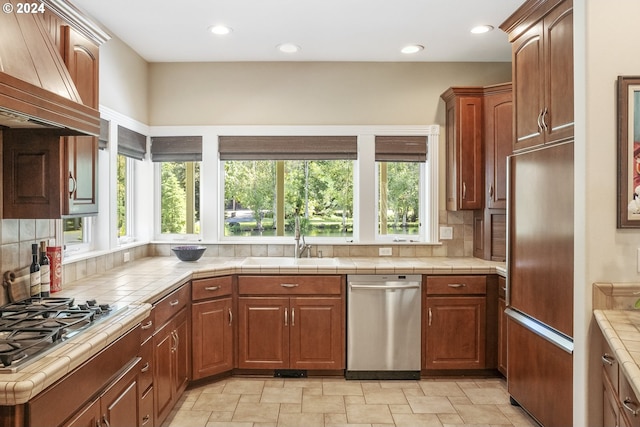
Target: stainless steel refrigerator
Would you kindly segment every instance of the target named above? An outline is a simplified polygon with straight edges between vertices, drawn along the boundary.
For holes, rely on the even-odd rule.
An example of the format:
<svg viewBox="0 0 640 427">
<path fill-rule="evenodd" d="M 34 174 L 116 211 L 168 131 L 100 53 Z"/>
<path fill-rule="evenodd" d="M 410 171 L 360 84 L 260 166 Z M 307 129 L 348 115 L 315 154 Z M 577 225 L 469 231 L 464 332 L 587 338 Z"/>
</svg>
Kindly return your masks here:
<svg viewBox="0 0 640 427">
<path fill-rule="evenodd" d="M 509 159 L 508 256 L 507 272 L 508 360 L 507 383 L 511 399 L 520 405 L 544 426 L 572 425 L 573 316 L 574 172 L 573 141 L 544 147 L 512 155 Z"/>
</svg>

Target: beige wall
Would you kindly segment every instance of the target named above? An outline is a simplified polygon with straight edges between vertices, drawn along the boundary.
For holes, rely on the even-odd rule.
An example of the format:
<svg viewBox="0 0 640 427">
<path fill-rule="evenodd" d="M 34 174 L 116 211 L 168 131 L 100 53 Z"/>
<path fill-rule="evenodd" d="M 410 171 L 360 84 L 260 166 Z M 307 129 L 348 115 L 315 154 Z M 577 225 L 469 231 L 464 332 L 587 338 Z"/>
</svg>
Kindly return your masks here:
<svg viewBox="0 0 640 427">
<path fill-rule="evenodd" d="M 150 125 L 361 125 L 444 124 L 443 106 L 439 97 L 449 86 L 486 85 L 511 81 L 511 63 L 338 63 L 279 62 L 272 63 L 150 63 L 149 98 Z"/>
<path fill-rule="evenodd" d="M 143 123 L 149 123 L 148 106 L 148 72 L 149 64 L 127 45 L 117 38 L 113 38 L 100 47 L 100 104 L 131 118 Z"/>
<path fill-rule="evenodd" d="M 595 409 L 601 407 L 600 369 L 598 332 L 592 314 L 592 283 L 597 282 L 639 282 L 637 251 L 640 246 L 640 229 L 616 229 L 617 155 L 616 80 L 619 75 L 640 75 L 640 58 L 637 54 L 637 38 L 635 34 L 640 7 L 638 0 L 617 0 L 614 8 L 608 0 L 574 0 L 576 99 L 576 184 L 575 197 L 576 241 L 575 330 L 574 380 L 575 396 L 586 418 L 575 420 L 577 425 L 596 425 L 601 421 Z"/>
</svg>

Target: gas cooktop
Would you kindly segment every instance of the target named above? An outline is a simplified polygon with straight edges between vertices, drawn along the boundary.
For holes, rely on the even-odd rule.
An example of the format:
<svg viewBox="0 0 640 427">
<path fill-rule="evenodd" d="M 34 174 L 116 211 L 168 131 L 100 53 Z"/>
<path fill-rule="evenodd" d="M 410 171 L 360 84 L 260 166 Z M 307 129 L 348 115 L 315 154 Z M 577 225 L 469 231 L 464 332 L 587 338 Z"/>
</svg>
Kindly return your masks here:
<svg viewBox="0 0 640 427">
<path fill-rule="evenodd" d="M 13 372 L 42 356 L 51 349 L 97 322 L 113 314 L 116 310 L 108 304 L 97 304 L 95 300 L 90 300 L 83 303 L 76 304 L 73 298 L 51 298 L 29 299 L 0 307 L 0 372 L 9 371 Z"/>
</svg>

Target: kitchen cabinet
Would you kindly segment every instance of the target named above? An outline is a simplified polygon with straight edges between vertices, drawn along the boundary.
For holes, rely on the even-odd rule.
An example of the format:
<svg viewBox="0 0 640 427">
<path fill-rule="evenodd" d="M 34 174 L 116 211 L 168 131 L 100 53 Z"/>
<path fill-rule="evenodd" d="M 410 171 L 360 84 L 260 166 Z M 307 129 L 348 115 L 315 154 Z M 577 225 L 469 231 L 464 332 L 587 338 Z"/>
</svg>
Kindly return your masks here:
<svg viewBox="0 0 640 427">
<path fill-rule="evenodd" d="M 233 276 L 229 276 L 192 280 L 192 379 L 195 380 L 228 371 L 233 370 L 234 342 L 234 323 L 232 292 Z"/>
<path fill-rule="evenodd" d="M 543 2 L 531 0 L 524 3 L 500 28 L 508 33 L 512 48 L 512 66 L 514 101 L 514 151 L 550 143 L 572 140 L 574 135 L 573 45 L 573 2 L 569 0 L 551 0 Z"/>
<path fill-rule="evenodd" d="M 138 389 L 139 393 L 138 397 L 139 405 L 139 418 L 138 425 L 146 427 L 154 427 L 154 407 L 153 384 L 154 362 L 153 351 L 154 349 L 152 336 L 154 331 L 154 311 L 152 310 L 149 316 L 141 322 L 141 343 L 138 355 L 141 359 L 139 365 L 139 385 Z"/>
<path fill-rule="evenodd" d="M 512 121 L 512 87 L 511 83 L 483 87 L 483 136 L 484 150 L 485 200 L 484 209 L 474 211 L 474 256 L 483 259 L 498 261 L 504 261 L 506 257 L 506 242 L 507 158 L 512 152 L 513 140 Z"/>
<path fill-rule="evenodd" d="M 238 276 L 238 369 L 249 369 L 336 370 L 342 370 L 345 366 L 345 357 L 344 350 L 345 328 L 344 277 L 337 276 Z"/>
<path fill-rule="evenodd" d="M 507 350 L 507 314 L 505 313 L 506 305 L 506 278 L 499 276 L 498 279 L 498 312 L 497 316 L 498 332 L 498 350 L 497 354 L 498 362 L 498 369 L 502 375 L 507 376 L 508 353 Z"/>
<path fill-rule="evenodd" d="M 15 129 L 3 131 L 3 218 L 59 218 L 63 216 L 84 216 L 97 214 L 98 162 L 98 138 L 93 136 L 62 136 L 62 130 L 42 129 Z M 99 106 L 99 82 L 98 78 L 99 58 L 99 46 L 48 10 L 43 16 L 45 26 L 59 50 L 83 104 L 95 109 Z"/>
<path fill-rule="evenodd" d="M 423 345 L 424 351 L 423 368 L 427 370 L 451 370 L 486 369 L 486 304 L 487 282 L 486 276 L 426 276 L 423 294 L 423 305 L 425 313 L 423 317 Z"/>
<path fill-rule="evenodd" d="M 447 210 L 481 209 L 483 205 L 483 152 L 482 135 L 483 122 L 482 107 L 483 87 L 451 87 L 440 96 L 445 101 L 446 115 L 446 204 Z"/>
<path fill-rule="evenodd" d="M 600 333 L 601 343 L 602 378 L 603 400 L 603 418 L 602 425 L 605 427 L 624 426 L 635 427 L 640 426 L 640 417 L 637 413 L 640 408 L 640 401 L 631 387 L 625 375 L 621 370 L 618 362 L 611 348 Z"/>
<path fill-rule="evenodd" d="M 131 426 L 138 425 L 138 388 L 141 358 L 137 356 L 140 344 L 140 327 L 136 327 L 115 341 L 72 372 L 68 374 L 28 402 L 25 410 L 26 416 L 22 423 L 4 419 L 10 425 L 23 425 L 31 427 L 42 426 L 87 426 L 106 425 L 105 420 L 112 426 Z"/>
<path fill-rule="evenodd" d="M 76 416 L 63 425 L 70 427 L 94 427 L 103 425 L 113 427 L 128 427 L 138 425 L 138 373 L 140 359 L 138 358 L 96 399 L 90 403 Z"/>
<path fill-rule="evenodd" d="M 189 380 L 190 369 L 189 310 L 190 286 L 186 284 L 173 292 L 154 305 L 155 322 L 158 326 L 153 336 L 153 383 L 155 412 L 154 425 L 160 426 L 186 388 Z"/>
</svg>

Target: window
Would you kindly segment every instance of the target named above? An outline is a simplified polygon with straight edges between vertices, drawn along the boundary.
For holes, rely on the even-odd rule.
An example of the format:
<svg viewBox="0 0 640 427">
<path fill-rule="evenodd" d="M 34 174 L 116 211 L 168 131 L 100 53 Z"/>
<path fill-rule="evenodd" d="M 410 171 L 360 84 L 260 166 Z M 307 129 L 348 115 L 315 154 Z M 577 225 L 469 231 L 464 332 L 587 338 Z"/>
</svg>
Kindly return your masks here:
<svg viewBox="0 0 640 427">
<path fill-rule="evenodd" d="M 424 136 L 401 137 L 391 136 L 378 136 L 375 141 L 377 182 L 377 208 L 378 222 L 377 233 L 379 237 L 390 236 L 395 240 L 403 240 L 421 238 L 423 234 L 421 225 L 424 221 L 423 206 L 426 202 L 423 196 L 427 142 Z"/>
<path fill-rule="evenodd" d="M 282 137 L 220 137 L 220 157 L 224 164 L 224 226 L 224 237 L 275 236 L 293 236 L 295 216 L 300 215 L 301 230 L 306 236 L 325 237 L 349 237 L 353 235 L 353 171 L 356 152 L 356 137 L 330 137 L 316 136 L 310 137 L 286 136 Z"/>
<path fill-rule="evenodd" d="M 118 126 L 118 146 L 116 160 L 116 173 L 117 177 L 116 186 L 116 198 L 117 202 L 116 206 L 117 228 L 118 243 L 121 244 L 130 242 L 134 240 L 133 220 L 134 216 L 133 191 L 134 187 L 133 174 L 135 162 L 143 160 L 146 154 L 146 136 L 128 129 L 122 126 Z"/>
<path fill-rule="evenodd" d="M 188 137 L 152 137 L 151 160 L 159 164 L 160 189 L 159 232 L 163 235 L 185 235 L 200 234 L 200 162 L 202 158 L 202 137 L 198 136 Z"/>
</svg>

